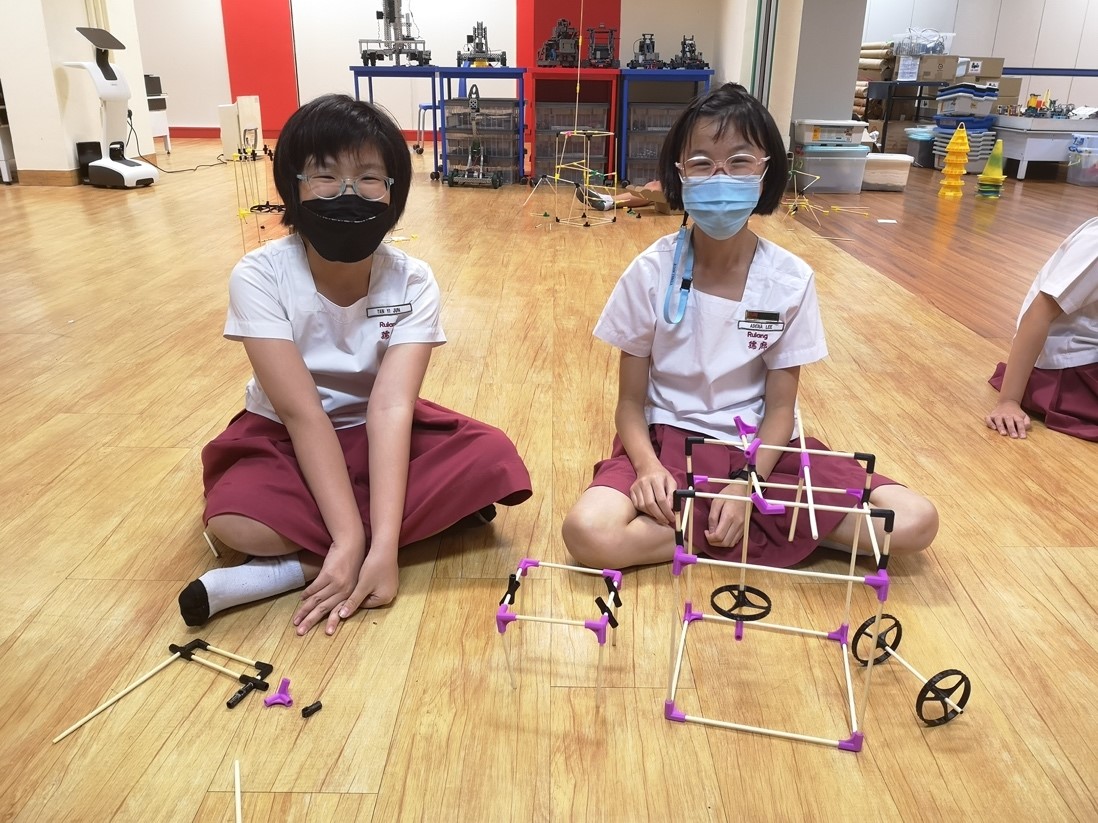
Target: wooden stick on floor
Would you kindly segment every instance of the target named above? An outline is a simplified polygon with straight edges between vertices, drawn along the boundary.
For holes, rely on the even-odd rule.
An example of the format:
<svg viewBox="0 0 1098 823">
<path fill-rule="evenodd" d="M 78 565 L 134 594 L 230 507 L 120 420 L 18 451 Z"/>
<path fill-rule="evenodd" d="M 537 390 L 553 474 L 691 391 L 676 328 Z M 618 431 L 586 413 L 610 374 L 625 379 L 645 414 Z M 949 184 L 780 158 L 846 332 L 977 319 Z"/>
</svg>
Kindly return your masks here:
<svg viewBox="0 0 1098 823">
<path fill-rule="evenodd" d="M 52 742 L 56 743 L 68 735 L 131 692 L 182 656 L 177 652 L 144 675 L 120 692 L 54 738 Z"/>
<path fill-rule="evenodd" d="M 242 823 L 242 806 L 241 789 L 240 768 L 239 759 L 234 760 L 234 786 L 235 808 L 235 817 L 236 823 Z"/>
</svg>

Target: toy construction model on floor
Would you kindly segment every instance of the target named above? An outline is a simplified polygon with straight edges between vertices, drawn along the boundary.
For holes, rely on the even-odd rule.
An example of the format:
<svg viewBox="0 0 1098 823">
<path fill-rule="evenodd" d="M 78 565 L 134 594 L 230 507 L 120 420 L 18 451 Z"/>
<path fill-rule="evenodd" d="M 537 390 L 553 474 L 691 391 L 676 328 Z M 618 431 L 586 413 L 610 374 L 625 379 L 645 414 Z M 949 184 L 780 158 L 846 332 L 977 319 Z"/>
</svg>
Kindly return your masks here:
<svg viewBox="0 0 1098 823">
<path fill-rule="evenodd" d="M 599 643 L 598 667 L 596 674 L 597 695 L 601 696 L 602 674 L 607 633 L 607 628 L 614 629 L 618 628 L 617 611 L 622 605 L 620 594 L 622 586 L 622 572 L 615 570 L 605 569 L 601 570 L 541 561 L 525 557 L 519 563 L 515 573 L 510 574 L 507 592 L 503 595 L 496 613 L 496 626 L 503 645 L 511 687 L 516 689 L 518 685 L 506 632 L 510 623 L 518 621 L 539 622 L 559 625 L 581 627 L 592 632 Z M 573 619 L 521 614 L 513 611 L 522 582 L 527 576 L 530 569 L 539 567 L 560 570 L 574 574 L 599 576 L 603 578 L 607 591 L 606 597 L 596 596 L 593 602 L 601 615 L 596 619 Z M 613 646 L 617 638 L 611 635 Z"/>
<path fill-rule="evenodd" d="M 553 192 L 554 198 L 552 222 L 586 228 L 616 222 L 615 201 L 618 193 L 616 173 L 604 173 L 599 167 L 607 157 L 613 157 L 612 147 L 615 136 L 613 132 L 591 129 L 574 129 L 560 132 L 556 139 L 554 175 L 543 174 L 534 184 L 533 188 L 523 207 L 546 186 Z M 541 217 L 550 218 L 550 212 L 546 209 L 539 213 Z M 565 208 L 560 208 L 560 196 L 565 198 Z"/>
<path fill-rule="evenodd" d="M 689 722 L 822 745 L 854 752 L 861 751 L 873 668 L 893 657 L 922 681 L 923 677 L 896 653 L 902 631 L 897 620 L 883 611 L 891 583 L 888 572 L 889 543 L 894 524 L 894 511 L 871 508 L 869 501 L 875 460 L 873 454 L 824 451 L 806 448 L 799 413 L 796 426 L 800 448 L 763 445 L 754 435 L 757 430 L 736 419 L 740 440 L 736 442 L 694 436 L 686 439 L 687 488 L 675 492 L 676 550 L 672 569 L 677 603 L 682 610 L 681 629 L 672 641 L 670 682 L 665 703 L 665 718 L 677 722 Z M 851 731 L 844 737 L 823 737 L 685 714 L 675 704 L 688 633 L 694 622 L 710 622 L 734 628 L 735 648 L 756 632 L 771 632 L 834 643 L 841 654 Z M 815 512 L 826 511 L 858 515 L 846 574 L 761 566 L 747 561 L 752 506 L 765 515 L 779 515 L 792 507 L 791 540 L 801 510 L 807 515 L 813 537 L 819 539 Z M 762 622 L 771 612 L 772 600 L 764 591 L 747 584 L 747 573 L 782 575 L 845 584 L 845 608 L 838 626 L 813 629 Z M 717 560 L 694 554 L 692 545 L 696 499 L 724 499 L 744 505 L 744 528 L 740 561 Z M 928 727 L 945 724 L 963 712 L 972 690 L 969 677 L 957 669 L 947 669 L 924 681 L 915 703 L 916 713 Z M 735 478 L 715 478 L 693 473 L 693 448 L 708 445 L 743 446 L 748 466 Z M 812 485 L 812 460 L 833 457 L 853 458 L 865 465 L 865 483 L 861 489 L 824 488 Z M 801 466 L 797 485 L 761 481 L 754 468 L 759 450 L 799 453 Z M 703 609 L 692 588 L 691 575 L 696 564 L 738 571 L 738 582 L 717 587 L 710 595 L 711 614 Z M 855 582 L 870 588 L 877 603 L 876 612 L 849 637 L 852 592 Z M 871 543 L 876 567 L 869 575 L 855 573 L 860 532 L 865 529 Z M 866 668 L 859 710 L 849 657 Z M 747 484 L 743 494 L 714 493 L 701 490 L 714 485 L 723 488 L 738 480 Z M 824 504 L 816 501 L 822 495 L 855 497 L 855 502 L 845 505 Z M 765 497 L 772 490 L 792 499 L 779 501 Z M 874 522 L 882 523 L 884 538 L 878 543 Z M 680 578 L 685 576 L 686 597 L 681 594 Z M 729 671 L 749 670 L 732 664 Z M 732 677 L 721 688 L 733 688 Z M 694 668 L 695 683 L 700 673 Z"/>
<path fill-rule="evenodd" d="M 496 63 L 503 67 L 507 66 L 506 51 L 494 51 L 489 47 L 486 25 L 479 20 L 475 25 L 472 34 L 466 36 L 467 44 L 465 48 L 457 52 L 457 66 L 486 67 Z"/>
<path fill-rule="evenodd" d="M 484 147 L 478 133 L 478 122 L 480 118 L 480 97 L 477 85 L 473 84 L 469 89 L 468 98 L 472 136 L 470 140 L 467 161 L 465 168 L 451 168 L 445 180 L 449 186 L 481 187 L 500 188 L 503 182 L 502 174 L 498 171 L 490 172 L 486 171 L 484 161 Z"/>
<path fill-rule="evenodd" d="M 425 40 L 412 36 L 413 19 L 411 13 L 403 14 L 401 0 L 383 0 L 383 10 L 376 13 L 379 24 L 379 37 L 375 39 L 359 39 L 359 48 L 364 66 L 376 66 L 378 62 L 393 59 L 395 66 L 400 66 L 402 56 L 406 59 L 409 66 L 414 63 L 420 66 L 430 65 L 432 53 L 426 49 Z"/>
<path fill-rule="evenodd" d="M 232 678 L 243 685 L 226 701 L 227 708 L 234 709 L 252 690 L 267 691 L 269 687 L 267 680 L 274 668 L 271 664 L 242 656 L 212 646 L 204 640 L 196 638 L 183 645 L 169 644 L 169 651 L 172 655 L 54 738 L 52 742 L 57 743 L 130 693 L 178 659 L 194 662 Z M 256 670 L 256 675 L 234 671 L 198 655 L 198 651 L 208 652 L 241 663 Z"/>
</svg>

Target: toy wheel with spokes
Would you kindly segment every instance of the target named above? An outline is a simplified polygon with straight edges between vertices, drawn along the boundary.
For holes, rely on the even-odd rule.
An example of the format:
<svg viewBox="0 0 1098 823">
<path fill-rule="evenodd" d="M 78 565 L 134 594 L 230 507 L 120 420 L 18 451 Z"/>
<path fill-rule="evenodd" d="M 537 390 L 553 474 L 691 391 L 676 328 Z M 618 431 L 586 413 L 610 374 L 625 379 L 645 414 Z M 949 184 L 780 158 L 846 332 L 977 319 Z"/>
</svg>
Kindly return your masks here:
<svg viewBox="0 0 1098 823">
<path fill-rule="evenodd" d="M 711 596 L 711 605 L 717 613 L 729 619 L 745 622 L 764 619 L 770 612 L 772 607 L 771 598 L 760 589 L 747 585 L 730 584 L 714 589 Z M 721 598 L 727 594 L 732 603 L 727 602 L 728 598 Z"/>
<path fill-rule="evenodd" d="M 965 673 L 956 669 L 947 669 L 931 677 L 923 687 L 916 700 L 916 712 L 922 721 L 929 727 L 939 726 L 949 722 L 962 713 L 971 695 L 971 681 Z"/>
<path fill-rule="evenodd" d="M 442 175 L 437 171 L 432 171 L 430 174 L 430 179 L 433 181 L 438 181 Z"/>
<path fill-rule="evenodd" d="M 902 635 L 902 626 L 896 617 L 887 613 L 882 613 L 880 620 L 880 626 L 876 636 L 875 641 L 870 639 L 873 625 L 876 621 L 876 617 L 871 617 L 861 624 L 854 634 L 850 648 L 855 659 L 863 666 L 868 666 L 870 649 L 874 647 L 881 650 L 881 654 L 873 659 L 874 666 L 888 660 L 889 654 L 888 648 L 894 651 L 898 648 Z"/>
</svg>

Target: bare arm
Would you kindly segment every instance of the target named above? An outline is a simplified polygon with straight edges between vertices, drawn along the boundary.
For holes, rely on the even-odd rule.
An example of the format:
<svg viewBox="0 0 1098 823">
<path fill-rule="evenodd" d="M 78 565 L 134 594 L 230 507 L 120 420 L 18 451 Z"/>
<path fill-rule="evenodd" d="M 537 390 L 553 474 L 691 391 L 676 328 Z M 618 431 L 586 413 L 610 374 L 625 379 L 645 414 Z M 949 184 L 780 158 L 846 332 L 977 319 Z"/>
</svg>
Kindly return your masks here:
<svg viewBox="0 0 1098 823">
<path fill-rule="evenodd" d="M 411 432 L 415 405 L 431 355 L 432 345 L 424 343 L 405 343 L 391 346 L 385 354 L 369 400 L 366 423 L 369 445 L 370 507 L 371 536 L 370 549 L 362 566 L 353 592 L 328 619 L 326 633 L 333 633 L 339 620 L 350 617 L 359 607 L 371 608 L 387 604 L 396 596 L 399 583 L 397 553 L 407 490 Z"/>
<path fill-rule="evenodd" d="M 984 419 L 987 426 L 1013 438 L 1026 438 L 1025 432 L 1031 425 L 1029 418 L 1021 408 L 1020 404 L 1033 369 L 1047 338 L 1051 323 L 1063 313 L 1054 298 L 1040 291 L 1019 321 L 1019 325 L 1011 346 L 998 403 Z"/>
<path fill-rule="evenodd" d="M 623 351 L 620 358 L 619 371 L 619 389 L 615 420 L 618 434 L 638 476 L 630 491 L 630 499 L 637 510 L 666 525 L 674 525 L 672 497 L 676 485 L 672 476 L 661 464 L 651 444 L 648 426 L 644 411 L 651 361 L 649 357 L 636 357 Z"/>
<path fill-rule="evenodd" d="M 364 551 L 364 534 L 361 519 L 353 496 L 344 458 L 333 425 L 322 407 L 315 383 L 294 343 L 290 340 L 246 338 L 244 345 L 258 380 L 288 431 L 306 482 L 319 508 L 326 527 L 333 538 L 333 548 Z"/>
<path fill-rule="evenodd" d="M 332 541 L 318 577 L 305 589 L 302 605 L 295 611 L 293 622 L 300 634 L 304 634 L 324 616 L 333 611 L 353 590 L 365 553 L 365 537 L 361 517 L 353 495 L 344 457 L 333 426 L 322 406 L 315 383 L 294 343 L 286 339 L 246 338 L 243 343 L 257 378 L 289 433 L 305 481 L 317 504 Z"/>
</svg>

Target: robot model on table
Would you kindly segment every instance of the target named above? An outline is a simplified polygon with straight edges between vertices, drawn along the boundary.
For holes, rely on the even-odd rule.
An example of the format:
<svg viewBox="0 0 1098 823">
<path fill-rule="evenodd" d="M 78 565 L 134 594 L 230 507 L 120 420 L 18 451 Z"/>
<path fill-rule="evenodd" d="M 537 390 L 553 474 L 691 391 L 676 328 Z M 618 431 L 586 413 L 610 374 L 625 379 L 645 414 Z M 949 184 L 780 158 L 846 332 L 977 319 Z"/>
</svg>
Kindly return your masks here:
<svg viewBox="0 0 1098 823">
<path fill-rule="evenodd" d="M 376 13 L 379 24 L 379 39 L 359 39 L 359 45 L 363 66 L 376 66 L 379 61 L 394 60 L 395 65 L 400 66 L 403 55 L 409 65 L 414 63 L 420 66 L 430 65 L 432 53 L 427 48 L 424 40 L 412 36 L 413 19 L 411 13 L 403 13 L 401 0 L 383 0 L 383 10 Z"/>
</svg>

